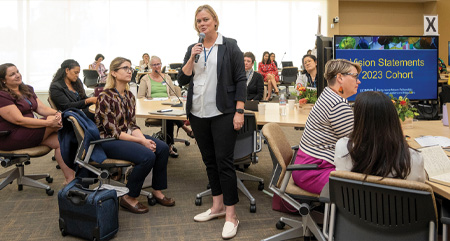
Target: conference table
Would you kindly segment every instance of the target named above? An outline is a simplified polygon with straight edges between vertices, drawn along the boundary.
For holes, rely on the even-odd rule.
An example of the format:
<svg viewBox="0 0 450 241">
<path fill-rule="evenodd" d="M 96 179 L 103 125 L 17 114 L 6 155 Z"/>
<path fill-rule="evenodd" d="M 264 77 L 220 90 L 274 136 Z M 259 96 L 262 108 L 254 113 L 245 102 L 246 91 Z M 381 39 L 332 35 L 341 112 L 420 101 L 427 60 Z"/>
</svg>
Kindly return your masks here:
<svg viewBox="0 0 450 241">
<path fill-rule="evenodd" d="M 439 121 L 413 121 L 413 128 L 409 129 L 404 129 L 404 134 L 409 136 L 408 144 L 412 147 L 416 149 L 422 147 L 413 139 L 421 136 L 444 136 L 450 138 L 450 128 L 443 125 L 442 121 L 438 120 Z M 434 192 L 447 199 L 450 200 L 450 186 L 440 184 L 429 181 L 426 182 L 432 187 Z M 448 156 L 450 152 L 446 152 Z"/>
</svg>

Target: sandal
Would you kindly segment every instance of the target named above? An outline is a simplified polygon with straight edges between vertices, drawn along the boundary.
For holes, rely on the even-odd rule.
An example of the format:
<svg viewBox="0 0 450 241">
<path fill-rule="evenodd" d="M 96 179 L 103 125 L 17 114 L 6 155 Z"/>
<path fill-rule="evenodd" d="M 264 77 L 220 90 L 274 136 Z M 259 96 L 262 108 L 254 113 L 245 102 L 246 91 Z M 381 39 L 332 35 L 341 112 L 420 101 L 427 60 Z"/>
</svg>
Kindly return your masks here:
<svg viewBox="0 0 450 241">
<path fill-rule="evenodd" d="M 173 149 L 173 145 L 171 145 L 169 151 L 169 156 L 173 158 L 178 158 L 179 154 L 175 151 Z"/>
</svg>

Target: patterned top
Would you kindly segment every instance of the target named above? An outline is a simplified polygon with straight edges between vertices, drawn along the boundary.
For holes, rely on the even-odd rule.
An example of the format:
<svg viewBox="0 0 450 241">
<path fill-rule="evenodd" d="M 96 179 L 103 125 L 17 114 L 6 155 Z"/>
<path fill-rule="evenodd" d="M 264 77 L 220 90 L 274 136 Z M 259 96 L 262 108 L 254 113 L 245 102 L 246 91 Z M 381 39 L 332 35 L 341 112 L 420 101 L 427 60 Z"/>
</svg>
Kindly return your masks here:
<svg viewBox="0 0 450 241">
<path fill-rule="evenodd" d="M 125 90 L 124 95 L 120 96 L 116 89 L 105 89 L 98 97 L 95 113 L 95 120 L 100 133 L 100 138 L 108 138 L 112 137 L 119 139 L 121 132 L 130 132 L 136 129 L 141 129 L 136 124 L 135 110 L 136 102 L 134 95 L 129 91 Z"/>
<path fill-rule="evenodd" d="M 106 83 L 107 74 L 106 73 L 106 69 L 105 67 L 101 62 L 100 65 L 97 70 L 98 73 L 100 77 L 99 83 Z M 92 65 L 91 63 L 92 69 L 95 69 L 97 64 L 96 60 Z"/>
<path fill-rule="evenodd" d="M 275 77 L 275 79 L 278 83 L 279 79 L 278 70 L 276 66 L 273 62 L 270 64 L 263 64 L 261 61 L 258 66 L 258 72 L 263 75 L 265 81 L 267 82 L 267 78 L 266 80 L 267 74 L 273 74 Z"/>
<path fill-rule="evenodd" d="M 321 94 L 309 115 L 306 124 L 305 129 L 300 142 L 300 149 L 305 153 L 313 157 L 333 163 L 336 142 L 340 139 L 350 134 L 353 129 L 353 125 L 354 119 L 353 112 L 346 99 L 341 97 L 328 87 L 327 86 Z"/>
</svg>

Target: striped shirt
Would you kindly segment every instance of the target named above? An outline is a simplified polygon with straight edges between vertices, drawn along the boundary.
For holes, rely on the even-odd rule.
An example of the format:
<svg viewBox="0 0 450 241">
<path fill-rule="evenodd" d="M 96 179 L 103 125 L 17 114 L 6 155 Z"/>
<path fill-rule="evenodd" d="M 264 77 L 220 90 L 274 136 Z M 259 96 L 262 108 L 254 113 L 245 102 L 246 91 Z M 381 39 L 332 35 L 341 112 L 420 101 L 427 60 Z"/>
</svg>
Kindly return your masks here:
<svg viewBox="0 0 450 241">
<path fill-rule="evenodd" d="M 300 149 L 305 153 L 313 157 L 327 161 L 333 164 L 335 148 L 336 142 L 341 138 L 349 135 L 353 129 L 353 125 L 354 119 L 353 112 L 346 99 L 341 97 L 328 87 L 327 86 L 321 94 L 309 115 L 306 124 L 304 132 L 300 141 Z"/>
</svg>

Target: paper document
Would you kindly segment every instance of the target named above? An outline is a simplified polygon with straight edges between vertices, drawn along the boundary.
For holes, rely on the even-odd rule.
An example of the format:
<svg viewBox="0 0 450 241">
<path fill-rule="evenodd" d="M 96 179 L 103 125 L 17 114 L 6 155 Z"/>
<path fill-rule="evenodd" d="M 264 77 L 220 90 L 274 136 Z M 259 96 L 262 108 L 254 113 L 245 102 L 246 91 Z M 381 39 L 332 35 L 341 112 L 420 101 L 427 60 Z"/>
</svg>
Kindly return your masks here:
<svg viewBox="0 0 450 241">
<path fill-rule="evenodd" d="M 448 157 L 444 151 L 440 146 L 433 146 L 419 149 L 423 157 L 425 169 L 429 177 L 430 181 L 439 183 L 445 185 L 450 186 L 450 161 Z"/>
<path fill-rule="evenodd" d="M 449 147 L 450 145 L 450 138 L 445 137 L 441 136 L 424 136 L 416 138 L 415 137 L 416 142 L 423 147 L 432 146 L 438 145 L 442 147 Z"/>
<path fill-rule="evenodd" d="M 163 101 L 168 100 L 168 97 L 161 97 L 157 98 L 150 98 L 152 99 L 145 98 L 144 101 Z"/>
</svg>

